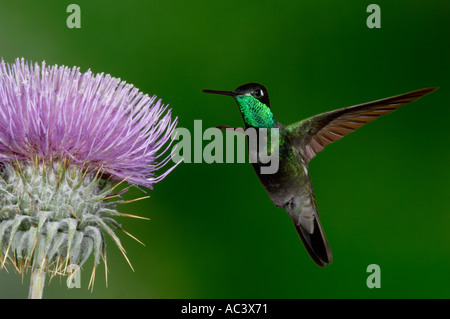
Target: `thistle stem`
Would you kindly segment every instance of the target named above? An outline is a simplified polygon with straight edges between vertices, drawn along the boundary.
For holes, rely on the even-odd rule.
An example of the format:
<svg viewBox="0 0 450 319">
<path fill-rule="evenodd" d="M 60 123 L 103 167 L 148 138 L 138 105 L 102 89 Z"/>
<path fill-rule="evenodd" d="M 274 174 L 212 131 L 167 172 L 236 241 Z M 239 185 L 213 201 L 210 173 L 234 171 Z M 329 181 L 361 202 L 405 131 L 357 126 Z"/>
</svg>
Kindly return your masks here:
<svg viewBox="0 0 450 319">
<path fill-rule="evenodd" d="M 36 269 L 31 273 L 30 286 L 28 299 L 42 299 L 43 291 L 45 282 L 46 272 L 40 269 Z"/>
</svg>

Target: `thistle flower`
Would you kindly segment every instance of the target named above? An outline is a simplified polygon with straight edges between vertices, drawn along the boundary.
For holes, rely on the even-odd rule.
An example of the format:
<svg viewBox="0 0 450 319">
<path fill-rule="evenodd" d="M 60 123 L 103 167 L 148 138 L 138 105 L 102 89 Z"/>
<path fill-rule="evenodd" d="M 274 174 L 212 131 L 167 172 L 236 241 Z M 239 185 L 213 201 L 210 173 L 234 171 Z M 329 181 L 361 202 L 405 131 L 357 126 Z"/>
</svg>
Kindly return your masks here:
<svg viewBox="0 0 450 319">
<path fill-rule="evenodd" d="M 107 272 L 105 236 L 110 236 L 125 256 L 125 252 L 114 230 L 123 230 L 113 217 L 123 215 L 115 208 L 119 204 L 125 203 L 116 187 L 123 182 L 150 188 L 165 177 L 176 165 L 158 176 L 154 173 L 165 166 L 172 157 L 166 153 L 170 145 L 170 137 L 176 127 L 177 119 L 172 119 L 171 110 L 155 97 L 145 95 L 132 85 L 105 74 L 81 73 L 79 68 L 32 63 L 17 59 L 14 64 L 0 62 L 0 269 L 11 263 L 19 273 L 31 272 L 30 298 L 41 297 L 45 274 L 69 275 L 69 265 L 82 266 L 89 256 L 93 255 L 94 263 L 90 285 L 95 277 L 95 270 L 102 258 Z"/>
</svg>

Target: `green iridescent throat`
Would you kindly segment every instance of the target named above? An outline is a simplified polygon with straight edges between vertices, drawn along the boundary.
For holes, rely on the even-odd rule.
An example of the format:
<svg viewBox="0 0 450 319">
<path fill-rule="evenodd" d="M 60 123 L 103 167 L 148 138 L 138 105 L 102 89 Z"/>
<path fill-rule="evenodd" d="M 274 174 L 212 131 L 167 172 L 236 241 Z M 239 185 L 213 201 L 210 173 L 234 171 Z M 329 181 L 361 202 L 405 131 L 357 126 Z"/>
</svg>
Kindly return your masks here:
<svg viewBox="0 0 450 319">
<path fill-rule="evenodd" d="M 252 96 L 236 96 L 235 98 L 238 104 L 246 125 L 258 128 L 270 128 L 275 127 L 276 122 L 277 122 L 271 111 L 269 107 Z"/>
</svg>

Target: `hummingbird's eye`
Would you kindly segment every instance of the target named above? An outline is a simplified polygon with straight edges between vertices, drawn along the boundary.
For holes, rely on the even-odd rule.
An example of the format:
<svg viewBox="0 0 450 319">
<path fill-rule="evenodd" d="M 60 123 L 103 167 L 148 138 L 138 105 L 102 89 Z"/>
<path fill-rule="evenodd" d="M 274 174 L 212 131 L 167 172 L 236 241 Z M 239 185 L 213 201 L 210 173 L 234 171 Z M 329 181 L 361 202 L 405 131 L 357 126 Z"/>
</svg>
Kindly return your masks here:
<svg viewBox="0 0 450 319">
<path fill-rule="evenodd" d="M 262 90 L 261 89 L 257 89 L 253 91 L 252 94 L 255 98 L 261 98 L 264 94 Z"/>
</svg>

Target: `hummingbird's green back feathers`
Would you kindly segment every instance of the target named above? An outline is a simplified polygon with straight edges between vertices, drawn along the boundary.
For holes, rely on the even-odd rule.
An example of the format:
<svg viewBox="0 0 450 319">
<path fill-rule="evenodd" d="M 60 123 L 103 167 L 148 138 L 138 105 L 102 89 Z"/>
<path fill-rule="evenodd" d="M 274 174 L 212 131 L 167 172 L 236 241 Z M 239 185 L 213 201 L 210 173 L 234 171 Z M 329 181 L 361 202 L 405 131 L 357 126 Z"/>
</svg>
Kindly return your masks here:
<svg viewBox="0 0 450 319">
<path fill-rule="evenodd" d="M 398 108 L 427 94 L 438 88 L 426 88 L 423 89 L 392 97 L 367 103 L 351 106 L 320 114 L 292 124 L 286 127 L 289 135 L 292 136 L 292 143 L 303 152 L 303 157 L 307 163 L 319 152 L 323 150 L 325 146 L 338 140 L 367 123 L 376 119 L 380 116 L 391 113 Z"/>
</svg>

